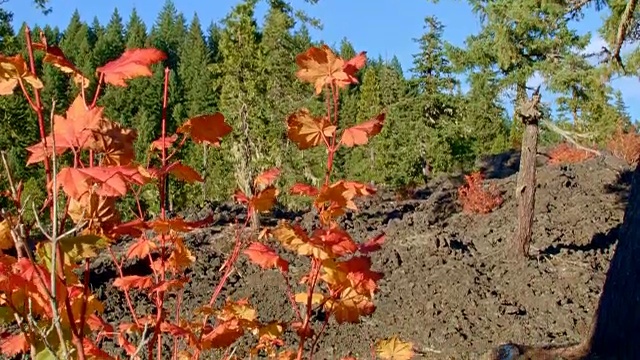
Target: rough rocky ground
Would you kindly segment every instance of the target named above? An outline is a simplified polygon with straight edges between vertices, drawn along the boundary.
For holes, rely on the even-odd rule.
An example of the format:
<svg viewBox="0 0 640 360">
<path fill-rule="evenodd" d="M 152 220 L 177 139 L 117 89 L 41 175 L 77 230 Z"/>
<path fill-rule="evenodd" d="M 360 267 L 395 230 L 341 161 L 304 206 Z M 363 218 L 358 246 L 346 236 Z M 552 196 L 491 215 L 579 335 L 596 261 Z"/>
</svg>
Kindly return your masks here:
<svg viewBox="0 0 640 360">
<path fill-rule="evenodd" d="M 514 192 L 518 159 L 509 154 L 488 163 L 485 170 L 503 194 L 505 202 L 492 213 L 485 215 L 469 215 L 462 213 L 455 201 L 457 188 L 462 182 L 460 178 L 438 178 L 416 193 L 412 199 L 398 201 L 393 193 L 383 191 L 359 204 L 360 213 L 345 216 L 344 225 L 356 240 L 363 241 L 384 230 L 388 236 L 383 249 L 373 255 L 375 269 L 384 273 L 376 300 L 377 311 L 358 325 L 330 326 L 319 346 L 321 350 L 315 359 L 338 359 L 350 353 L 361 359 L 370 358 L 370 346 L 375 340 L 395 335 L 415 343 L 416 349 L 424 351 L 416 358 L 437 359 L 474 359 L 494 345 L 509 341 L 532 343 L 563 343 L 577 341 L 587 333 L 615 245 L 618 228 L 623 216 L 627 189 L 628 169 L 597 160 L 568 165 L 541 165 L 539 169 L 533 246 L 541 253 L 538 258 L 525 263 L 511 259 L 507 250 L 516 228 Z M 233 245 L 227 224 L 242 211 L 228 204 L 202 209 L 195 217 L 202 217 L 213 210 L 220 225 L 196 232 L 186 239 L 197 258 L 197 263 L 189 274 L 192 280 L 184 294 L 183 315 L 196 306 L 207 302 L 221 275 L 218 270 Z M 231 296 L 235 299 L 248 296 L 257 309 L 262 320 L 291 319 L 292 311 L 285 297 L 282 279 L 277 273 L 261 271 L 242 256 L 221 297 Z M 121 293 L 111 286 L 115 271 L 109 259 L 105 258 L 94 262 L 93 286 L 106 305 L 107 321 L 122 322 L 128 315 Z M 147 264 L 127 265 L 127 274 L 147 273 Z M 301 275 L 306 268 L 304 262 L 292 263 L 291 273 Z M 302 223 L 308 225 L 313 214 L 302 214 Z M 144 308 L 145 297 L 137 296 L 135 300 Z"/>
</svg>

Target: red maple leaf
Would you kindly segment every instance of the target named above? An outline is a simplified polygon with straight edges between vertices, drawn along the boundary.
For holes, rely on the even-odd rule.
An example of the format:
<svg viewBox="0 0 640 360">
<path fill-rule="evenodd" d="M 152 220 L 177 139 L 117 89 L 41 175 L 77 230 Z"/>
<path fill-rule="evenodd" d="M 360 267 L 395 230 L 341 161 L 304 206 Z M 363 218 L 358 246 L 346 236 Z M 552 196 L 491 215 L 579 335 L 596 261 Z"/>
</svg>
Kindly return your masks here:
<svg viewBox="0 0 640 360">
<path fill-rule="evenodd" d="M 96 73 L 102 73 L 104 77 L 104 81 L 109 84 L 122 87 L 127 87 L 125 80 L 132 79 L 138 77 L 149 77 L 153 75 L 150 66 L 155 63 L 165 60 L 167 57 L 165 53 L 160 50 L 153 48 L 138 48 L 136 49 L 128 49 L 118 58 L 96 69 Z"/>
<path fill-rule="evenodd" d="M 288 271 L 288 262 L 277 255 L 275 251 L 262 243 L 254 242 L 246 248 L 243 253 L 248 256 L 251 261 L 265 269 L 274 268 L 279 268 L 281 271 L 286 272 Z"/>
<path fill-rule="evenodd" d="M 271 185 L 277 179 L 280 174 L 281 170 L 275 167 L 267 170 L 258 175 L 254 180 L 254 187 L 257 188 L 261 186 L 267 187 Z"/>
</svg>

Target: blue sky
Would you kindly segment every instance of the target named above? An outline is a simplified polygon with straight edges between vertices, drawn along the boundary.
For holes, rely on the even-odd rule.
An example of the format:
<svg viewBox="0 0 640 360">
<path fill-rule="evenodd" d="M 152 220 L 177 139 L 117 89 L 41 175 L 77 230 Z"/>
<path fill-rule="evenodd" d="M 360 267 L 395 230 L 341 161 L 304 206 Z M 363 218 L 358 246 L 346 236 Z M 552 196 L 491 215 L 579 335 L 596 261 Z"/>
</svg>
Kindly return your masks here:
<svg viewBox="0 0 640 360">
<path fill-rule="evenodd" d="M 465 38 L 479 30 L 479 22 L 464 0 L 440 0 L 438 4 L 434 4 L 427 0 L 377 0 L 373 1 L 355 0 L 321 0 L 317 5 L 309 5 L 300 0 L 292 0 L 294 6 L 321 20 L 323 24 L 323 30 L 312 30 L 313 39 L 321 39 L 330 45 L 337 44 L 344 37 L 348 38 L 358 51 L 366 50 L 372 58 L 380 55 L 384 58 L 398 57 L 406 73 L 411 68 L 412 54 L 417 52 L 417 44 L 412 40 L 423 34 L 423 18 L 428 15 L 436 15 L 445 26 L 445 39 L 457 45 L 463 45 Z M 102 24 L 106 24 L 114 8 L 118 8 L 121 15 L 126 20 L 134 6 L 149 28 L 154 22 L 165 0 L 53 0 L 49 3 L 54 11 L 46 16 L 34 8 L 31 0 L 12 0 L 3 5 L 14 14 L 14 25 L 18 26 L 24 21 L 31 25 L 38 24 L 47 24 L 65 29 L 74 10 L 78 9 L 83 20 L 90 22 L 96 15 Z M 212 21 L 220 21 L 238 1 L 232 0 L 174 0 L 174 4 L 189 20 L 195 12 L 205 27 Z M 640 84 L 634 77 L 614 80 L 614 86 L 622 90 L 632 118 L 640 118 Z M 605 42 L 594 33 L 601 22 L 601 14 L 591 13 L 575 27 L 581 33 L 594 31 L 590 48 L 597 51 Z M 261 25 L 266 8 L 264 0 L 259 6 L 257 13 L 258 20 Z M 549 102 L 553 96 L 543 91 L 543 97 Z M 530 84 L 535 85 L 541 79 L 532 79 Z"/>
</svg>

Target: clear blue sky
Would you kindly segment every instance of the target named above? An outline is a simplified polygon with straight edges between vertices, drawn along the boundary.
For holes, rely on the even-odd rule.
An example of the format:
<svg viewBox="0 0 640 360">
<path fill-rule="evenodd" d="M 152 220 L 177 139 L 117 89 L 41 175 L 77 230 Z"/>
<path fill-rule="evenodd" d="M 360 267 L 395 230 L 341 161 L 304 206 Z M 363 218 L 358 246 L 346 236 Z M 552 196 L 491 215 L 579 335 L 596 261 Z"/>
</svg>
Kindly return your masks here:
<svg viewBox="0 0 640 360">
<path fill-rule="evenodd" d="M 350 40 L 357 51 L 366 50 L 372 57 L 380 55 L 384 58 L 391 58 L 394 54 L 399 58 L 406 73 L 411 68 L 412 54 L 417 52 L 417 45 L 412 41 L 423 33 L 423 18 L 428 15 L 436 15 L 445 26 L 445 39 L 457 45 L 462 45 L 467 36 L 478 31 L 479 22 L 472 13 L 465 0 L 442 0 L 436 5 L 427 0 L 322 0 L 316 5 L 309 5 L 300 0 L 292 0 L 294 6 L 321 20 L 323 24 L 323 30 L 312 30 L 313 39 L 320 39 L 330 45 L 337 44 L 344 36 Z M 103 25 L 108 22 L 113 9 L 117 7 L 125 22 L 134 6 L 149 28 L 156 21 L 157 15 L 164 4 L 164 0 L 52 0 L 50 4 L 54 11 L 46 16 L 35 9 L 30 0 L 11 0 L 3 6 L 14 13 L 14 26 L 19 26 L 24 21 L 31 25 L 42 25 L 47 24 L 65 29 L 74 10 L 78 9 L 83 20 L 90 23 L 96 15 Z M 212 21 L 220 21 L 238 1 L 230 0 L 173 0 L 176 6 L 189 20 L 195 12 L 205 27 Z M 614 86 L 622 90 L 632 118 L 640 118 L 640 84 L 636 78 L 616 79 Z M 575 27 L 582 33 L 595 30 L 599 26 L 601 14 L 591 13 Z M 259 6 L 257 15 L 260 25 L 267 6 L 264 0 Z M 599 49 L 603 42 L 594 34 L 592 42 L 593 49 Z M 543 94 L 549 102 L 551 96 Z"/>
</svg>

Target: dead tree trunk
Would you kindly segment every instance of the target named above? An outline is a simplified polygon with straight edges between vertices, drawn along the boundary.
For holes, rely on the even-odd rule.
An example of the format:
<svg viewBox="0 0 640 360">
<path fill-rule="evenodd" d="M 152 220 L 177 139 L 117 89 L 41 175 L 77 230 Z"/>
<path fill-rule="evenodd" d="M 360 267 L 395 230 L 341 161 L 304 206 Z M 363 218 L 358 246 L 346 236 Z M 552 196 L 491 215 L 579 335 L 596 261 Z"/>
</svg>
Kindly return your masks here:
<svg viewBox="0 0 640 360">
<path fill-rule="evenodd" d="M 522 141 L 520 161 L 516 191 L 516 197 L 518 205 L 518 226 L 515 243 L 518 249 L 517 251 L 520 255 L 528 258 L 532 233 L 532 227 L 534 218 L 535 202 L 536 178 L 536 159 L 538 139 L 539 123 L 541 114 L 538 108 L 540 101 L 539 89 L 537 89 L 530 99 L 526 99 L 520 103 L 517 109 L 517 115 L 525 127 Z"/>
</svg>

